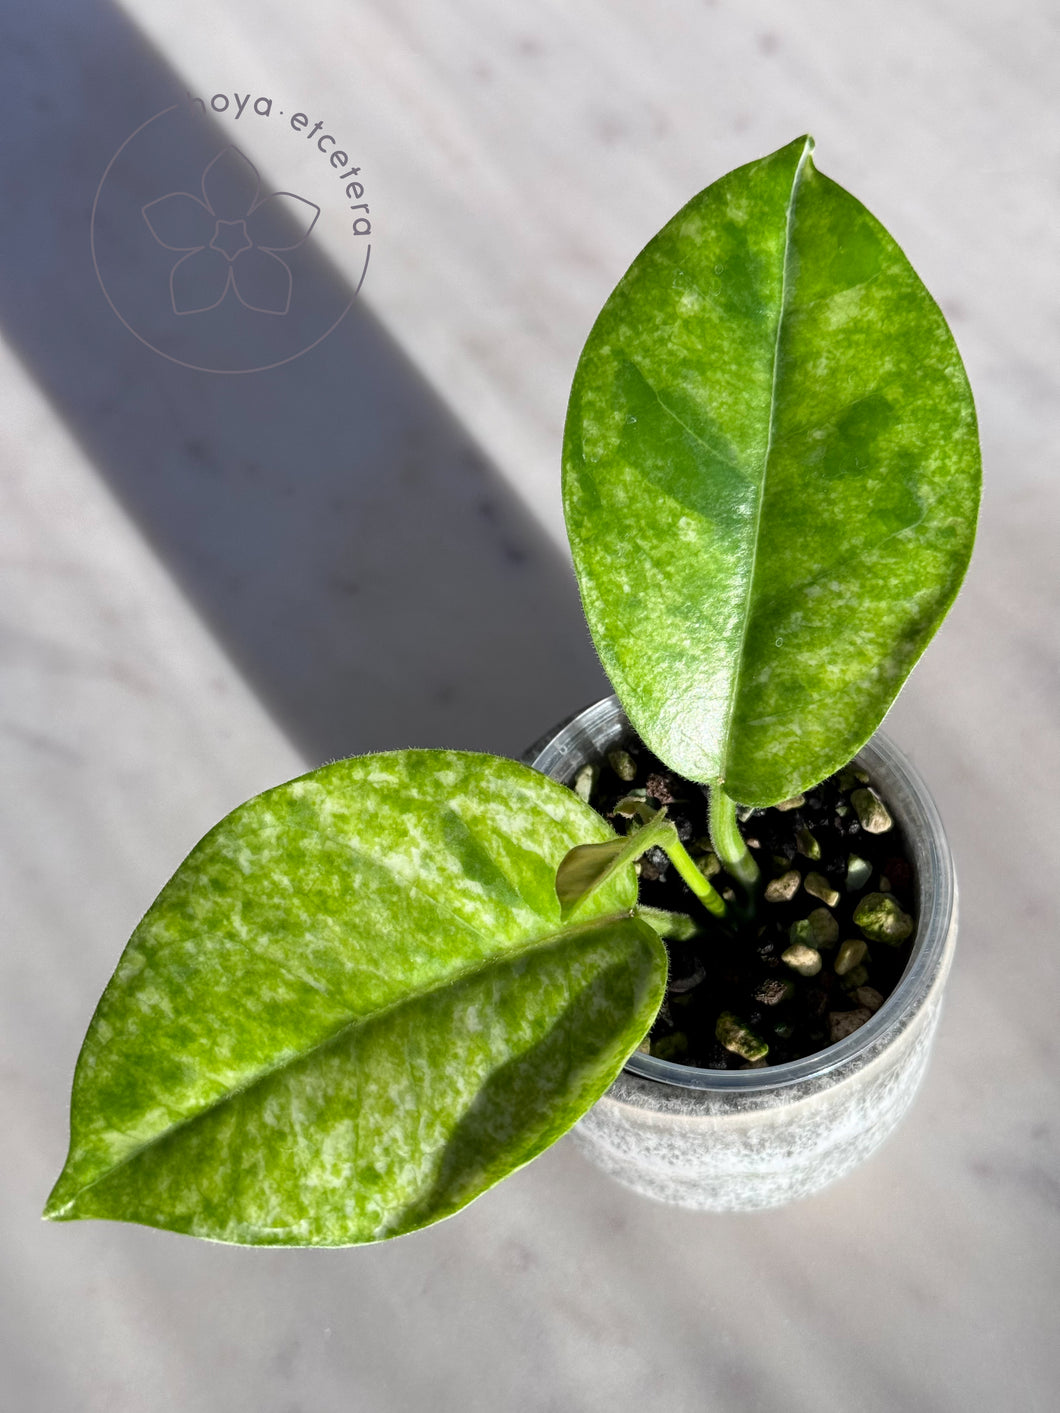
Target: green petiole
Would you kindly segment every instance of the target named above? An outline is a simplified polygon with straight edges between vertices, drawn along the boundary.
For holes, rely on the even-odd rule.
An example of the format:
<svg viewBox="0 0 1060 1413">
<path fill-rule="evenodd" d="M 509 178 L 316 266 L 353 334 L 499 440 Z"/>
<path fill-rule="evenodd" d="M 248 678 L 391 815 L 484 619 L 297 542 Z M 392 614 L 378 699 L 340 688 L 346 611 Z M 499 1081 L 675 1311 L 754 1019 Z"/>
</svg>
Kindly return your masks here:
<svg viewBox="0 0 1060 1413">
<path fill-rule="evenodd" d="M 712 785 L 709 791 L 709 826 L 711 841 L 718 857 L 725 868 L 749 893 L 753 891 L 759 879 L 760 872 L 741 835 L 737 824 L 735 803 L 723 790 L 720 785 Z"/>
<path fill-rule="evenodd" d="M 555 885 L 564 921 L 568 920 L 587 898 L 620 868 L 628 866 L 654 846 L 662 848 L 688 886 L 713 915 L 722 919 L 727 914 L 726 903 L 699 870 L 678 838 L 675 826 L 666 818 L 665 811 L 652 812 L 645 805 L 638 813 L 643 822 L 635 832 L 603 844 L 579 845 L 570 850 L 558 868 Z"/>
<path fill-rule="evenodd" d="M 669 834 L 658 841 L 660 847 L 664 850 L 685 883 L 711 913 L 720 918 L 725 917 L 727 912 L 726 903 L 698 868 L 679 839 L 672 823 Z"/>
</svg>

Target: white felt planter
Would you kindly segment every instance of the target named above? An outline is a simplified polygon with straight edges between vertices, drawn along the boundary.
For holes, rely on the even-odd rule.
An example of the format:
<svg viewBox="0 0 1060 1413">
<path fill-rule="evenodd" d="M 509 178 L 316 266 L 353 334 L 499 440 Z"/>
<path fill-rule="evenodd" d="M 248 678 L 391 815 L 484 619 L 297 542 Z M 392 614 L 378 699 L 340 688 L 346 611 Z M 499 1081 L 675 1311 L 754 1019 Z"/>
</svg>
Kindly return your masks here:
<svg viewBox="0 0 1060 1413">
<path fill-rule="evenodd" d="M 889 1135 L 910 1106 L 926 1068 L 956 936 L 957 896 L 953 862 L 936 808 L 918 774 L 881 733 L 857 755 L 904 832 L 916 875 L 917 931 L 910 959 L 898 986 L 872 1018 L 845 1040 L 800 1060 L 759 1070 L 719 1071 L 699 1069 L 637 1053 L 615 1082 L 574 1131 L 580 1146 L 605 1171 L 637 1191 L 660 1200 L 702 1210 L 750 1210 L 780 1205 L 822 1188 L 867 1158 Z M 580 766 L 621 743 L 630 728 L 617 698 L 611 696 L 580 713 L 527 754 L 534 767 L 569 785 Z"/>
</svg>

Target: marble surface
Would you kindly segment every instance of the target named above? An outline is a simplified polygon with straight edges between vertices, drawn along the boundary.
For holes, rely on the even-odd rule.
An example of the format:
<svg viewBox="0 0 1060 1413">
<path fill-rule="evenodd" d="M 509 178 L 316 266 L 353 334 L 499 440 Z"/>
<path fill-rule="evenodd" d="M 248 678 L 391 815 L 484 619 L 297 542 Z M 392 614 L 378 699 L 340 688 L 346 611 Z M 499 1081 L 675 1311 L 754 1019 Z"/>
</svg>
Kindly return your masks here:
<svg viewBox="0 0 1060 1413">
<path fill-rule="evenodd" d="M 850 7 L 813 0 L 644 5 L 328 0 L 302 3 L 47 0 L 7 6 L 0 25 L 6 111 L 0 168 L 0 808 L 2 812 L 0 1406 L 15 1413 L 293 1413 L 297 1410 L 739 1413 L 1051 1410 L 1060 1398 L 1057 951 L 1058 712 L 1058 204 L 1060 15 L 1046 0 L 893 0 Z M 419 743 L 519 752 L 544 726 L 604 691 L 574 593 L 559 515 L 557 468 L 566 386 L 596 308 L 639 247 L 683 201 L 718 174 L 811 130 L 821 169 L 853 189 L 898 237 L 950 319 L 977 395 L 987 483 L 978 549 L 965 591 L 889 718 L 888 731 L 928 776 L 950 830 L 962 887 L 962 927 L 932 1068 L 912 1115 L 868 1166 L 789 1210 L 732 1217 L 686 1213 L 636 1198 L 588 1165 L 568 1139 L 455 1218 L 410 1239 L 349 1252 L 246 1252 L 117 1224 L 42 1225 L 38 1213 L 65 1153 L 68 1084 L 84 1028 L 129 931 L 185 851 L 222 813 L 251 794 L 336 754 Z M 180 92 L 280 93 L 356 135 L 373 191 L 373 261 L 355 309 L 328 340 L 285 367 L 236 379 L 184 369 L 144 349 L 106 306 L 89 257 L 88 224 L 102 171 L 126 136 Z M 354 280 L 350 248 L 331 240 L 329 278 Z M 267 170 L 268 144 L 246 136 L 247 152 Z"/>
</svg>

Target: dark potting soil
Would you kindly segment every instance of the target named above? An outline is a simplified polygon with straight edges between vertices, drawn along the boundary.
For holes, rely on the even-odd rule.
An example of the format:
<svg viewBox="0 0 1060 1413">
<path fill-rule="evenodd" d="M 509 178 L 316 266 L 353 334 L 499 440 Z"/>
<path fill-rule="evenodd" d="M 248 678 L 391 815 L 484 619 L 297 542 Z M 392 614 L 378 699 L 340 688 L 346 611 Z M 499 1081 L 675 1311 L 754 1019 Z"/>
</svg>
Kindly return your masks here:
<svg viewBox="0 0 1060 1413">
<path fill-rule="evenodd" d="M 706 789 L 671 772 L 633 734 L 596 767 L 582 768 L 575 789 L 622 834 L 637 826 L 637 821 L 615 813 L 615 806 L 630 795 L 665 808 L 688 852 L 728 903 L 733 920 L 720 923 L 705 910 L 660 848 L 649 850 L 638 863 L 641 904 L 692 918 L 700 930 L 688 940 L 665 940 L 671 966 L 666 997 L 647 1041 L 652 1055 L 697 1067 L 715 1069 L 757 1068 L 798 1059 L 835 1043 L 867 1021 L 896 986 L 907 964 L 915 932 L 915 883 L 910 858 L 900 830 L 866 773 L 852 765 L 785 806 L 739 812 L 741 832 L 762 873 L 754 913 L 748 918 L 745 892 L 721 867 L 710 846 Z"/>
</svg>

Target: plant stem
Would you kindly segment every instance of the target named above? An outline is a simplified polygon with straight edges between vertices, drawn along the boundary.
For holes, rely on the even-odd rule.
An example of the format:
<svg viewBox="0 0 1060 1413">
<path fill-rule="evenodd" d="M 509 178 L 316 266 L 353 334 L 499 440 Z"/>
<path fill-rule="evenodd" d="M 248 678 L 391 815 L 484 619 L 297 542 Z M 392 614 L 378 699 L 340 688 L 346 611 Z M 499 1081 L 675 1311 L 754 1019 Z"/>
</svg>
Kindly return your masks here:
<svg viewBox="0 0 1060 1413">
<path fill-rule="evenodd" d="M 709 822 L 710 836 L 715 852 L 727 871 L 740 882 L 749 893 L 753 890 L 759 879 L 759 870 L 744 841 L 737 824 L 735 803 L 719 785 L 711 785 L 709 792 Z"/>
<path fill-rule="evenodd" d="M 700 871 L 678 838 L 675 830 L 667 837 L 659 841 L 659 845 L 670 859 L 686 884 L 712 914 L 720 918 L 726 917 L 727 912 L 726 903 Z"/>
</svg>

